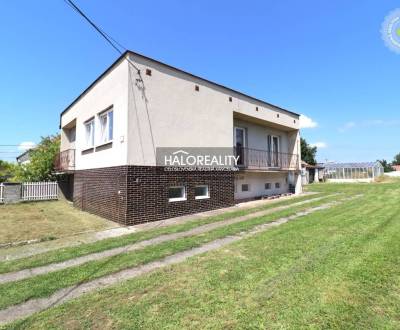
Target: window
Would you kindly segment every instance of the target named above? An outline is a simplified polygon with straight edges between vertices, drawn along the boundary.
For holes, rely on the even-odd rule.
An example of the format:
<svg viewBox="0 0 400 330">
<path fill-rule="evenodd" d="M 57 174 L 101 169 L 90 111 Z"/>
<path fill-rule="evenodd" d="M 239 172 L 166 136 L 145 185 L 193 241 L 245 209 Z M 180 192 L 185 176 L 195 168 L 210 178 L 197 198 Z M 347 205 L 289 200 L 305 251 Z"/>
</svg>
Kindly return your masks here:
<svg viewBox="0 0 400 330">
<path fill-rule="evenodd" d="M 265 183 L 265 190 L 270 190 L 271 188 L 271 183 Z"/>
<path fill-rule="evenodd" d="M 278 189 L 280 188 L 280 183 L 278 182 L 276 183 L 275 184 L 275 188 Z"/>
<path fill-rule="evenodd" d="M 103 144 L 112 141 L 113 137 L 113 110 L 109 110 L 100 114 L 99 115 L 99 121 L 100 127 L 99 144 Z"/>
<path fill-rule="evenodd" d="M 76 138 L 76 127 L 74 127 L 70 128 L 67 132 L 67 137 L 69 142 L 71 143 L 75 142 Z"/>
<path fill-rule="evenodd" d="M 146 75 L 151 76 L 152 75 L 152 71 L 150 69 L 146 69 Z"/>
<path fill-rule="evenodd" d="M 195 85 L 195 91 L 199 91 L 199 86 L 197 85 Z"/>
<path fill-rule="evenodd" d="M 209 187 L 206 185 L 200 185 L 195 187 L 195 199 L 204 199 L 209 198 Z"/>
<path fill-rule="evenodd" d="M 242 184 L 242 192 L 246 192 L 250 191 L 250 187 L 249 184 Z"/>
<path fill-rule="evenodd" d="M 183 201 L 186 200 L 186 190 L 184 186 L 175 186 L 173 187 L 169 187 L 168 194 L 169 202 L 179 201 Z"/>
<path fill-rule="evenodd" d="M 94 128 L 95 130 L 94 122 L 94 118 L 84 123 L 85 127 L 85 137 L 86 147 L 93 147 L 94 145 Z"/>
</svg>

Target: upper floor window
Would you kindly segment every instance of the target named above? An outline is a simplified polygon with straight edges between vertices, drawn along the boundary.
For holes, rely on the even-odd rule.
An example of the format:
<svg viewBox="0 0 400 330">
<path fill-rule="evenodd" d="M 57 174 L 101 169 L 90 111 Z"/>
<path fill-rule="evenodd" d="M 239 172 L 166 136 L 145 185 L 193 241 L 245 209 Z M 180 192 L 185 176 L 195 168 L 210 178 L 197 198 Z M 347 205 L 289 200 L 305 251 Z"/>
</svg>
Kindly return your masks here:
<svg viewBox="0 0 400 330">
<path fill-rule="evenodd" d="M 73 127 L 69 129 L 67 134 L 68 140 L 71 143 L 75 142 L 76 138 L 76 127 Z"/>
<path fill-rule="evenodd" d="M 94 145 L 94 128 L 95 130 L 94 122 L 94 118 L 91 119 L 84 123 L 85 127 L 85 138 L 86 146 L 89 147 L 93 147 Z"/>
<path fill-rule="evenodd" d="M 99 135 L 99 143 L 101 144 L 109 142 L 113 140 L 113 111 L 112 109 L 99 114 L 99 124 L 100 128 Z"/>
</svg>

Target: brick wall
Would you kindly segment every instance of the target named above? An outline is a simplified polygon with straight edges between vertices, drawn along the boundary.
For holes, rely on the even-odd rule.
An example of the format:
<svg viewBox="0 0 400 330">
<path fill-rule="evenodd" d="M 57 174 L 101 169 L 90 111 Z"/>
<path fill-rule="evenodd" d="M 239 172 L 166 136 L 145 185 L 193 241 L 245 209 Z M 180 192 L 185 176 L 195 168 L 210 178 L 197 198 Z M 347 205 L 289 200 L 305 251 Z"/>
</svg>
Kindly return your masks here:
<svg viewBox="0 0 400 330">
<path fill-rule="evenodd" d="M 74 185 L 73 200 L 75 206 L 83 210 L 100 216 L 116 222 L 124 224 L 126 216 L 126 189 L 127 167 L 110 167 L 106 168 L 102 168 L 76 171 L 74 175 Z"/>
<path fill-rule="evenodd" d="M 123 166 L 85 170 L 75 172 L 74 185 L 74 204 L 84 210 L 123 224 L 129 225 L 152 221 L 160 220 L 177 216 L 220 208 L 234 205 L 234 173 L 212 171 L 170 172 L 161 167 L 139 166 Z M 187 201 L 168 202 L 168 187 L 182 185 L 186 187 Z M 202 184 L 209 185 L 210 199 L 195 200 L 194 187 Z"/>
</svg>

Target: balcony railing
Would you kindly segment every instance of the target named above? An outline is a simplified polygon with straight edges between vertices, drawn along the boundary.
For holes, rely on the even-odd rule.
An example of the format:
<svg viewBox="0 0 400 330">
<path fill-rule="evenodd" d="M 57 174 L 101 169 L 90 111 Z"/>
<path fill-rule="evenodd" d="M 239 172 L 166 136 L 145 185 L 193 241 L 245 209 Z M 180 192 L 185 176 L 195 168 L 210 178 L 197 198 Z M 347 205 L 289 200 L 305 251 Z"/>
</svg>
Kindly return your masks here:
<svg viewBox="0 0 400 330">
<path fill-rule="evenodd" d="M 64 151 L 63 151 L 58 154 L 55 159 L 55 169 L 58 171 L 70 171 L 75 169 L 75 149 L 69 149 Z"/>
<path fill-rule="evenodd" d="M 234 150 L 236 156 L 239 156 L 238 165 L 239 169 L 257 169 L 280 170 L 295 170 L 299 168 L 298 159 L 298 154 L 292 154 L 276 152 L 240 147 L 235 147 Z"/>
</svg>

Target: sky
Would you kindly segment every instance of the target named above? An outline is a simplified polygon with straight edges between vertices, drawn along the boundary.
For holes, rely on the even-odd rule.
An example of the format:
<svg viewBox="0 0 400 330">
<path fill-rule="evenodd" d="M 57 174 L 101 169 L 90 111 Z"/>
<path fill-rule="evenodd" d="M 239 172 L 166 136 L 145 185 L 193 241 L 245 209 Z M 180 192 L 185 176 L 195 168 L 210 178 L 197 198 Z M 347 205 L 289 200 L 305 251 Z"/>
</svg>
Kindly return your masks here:
<svg viewBox="0 0 400 330">
<path fill-rule="evenodd" d="M 318 146 L 317 161 L 372 161 L 385 158 L 390 161 L 400 150 L 400 95 L 399 91 L 400 55 L 387 47 L 381 37 L 381 25 L 387 15 L 400 6 L 398 1 L 373 0 L 355 1 L 342 0 L 328 1 L 307 0 L 259 1 L 188 1 L 181 0 L 159 1 L 116 0 L 111 1 L 75 0 L 76 4 L 104 30 L 127 48 L 303 115 L 301 135 L 310 143 Z M 79 16 L 62 0 L 24 1 L 1 1 L 0 14 L 1 47 L 0 58 L 0 119 L 0 159 L 12 160 L 19 151 L 18 145 L 39 142 L 41 136 L 58 133 L 59 114 L 69 104 L 118 57 L 117 53 Z"/>
</svg>

